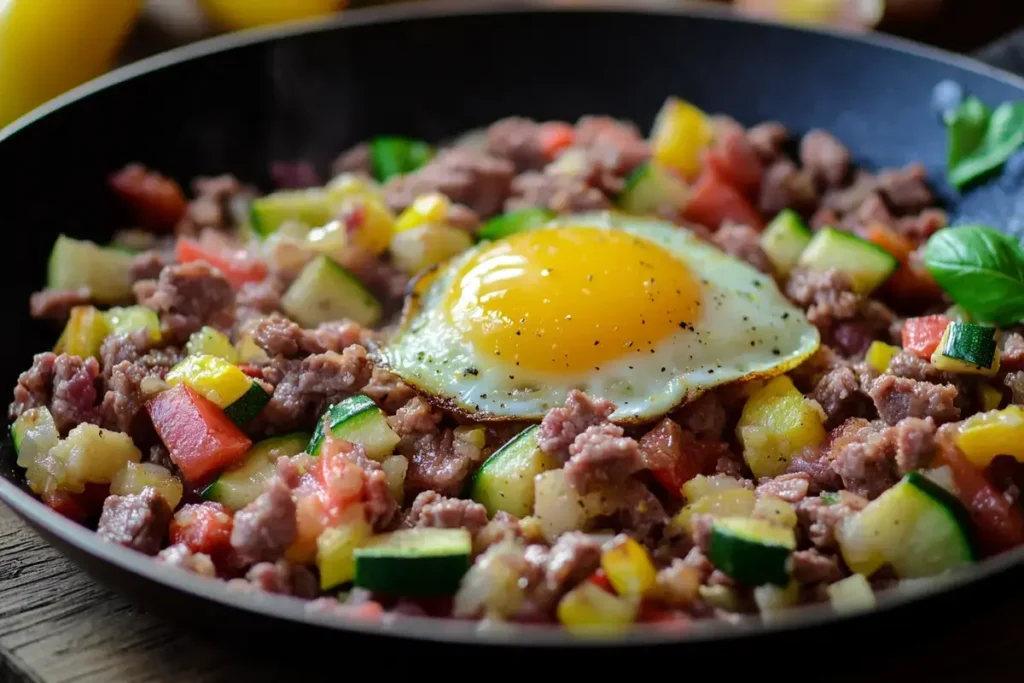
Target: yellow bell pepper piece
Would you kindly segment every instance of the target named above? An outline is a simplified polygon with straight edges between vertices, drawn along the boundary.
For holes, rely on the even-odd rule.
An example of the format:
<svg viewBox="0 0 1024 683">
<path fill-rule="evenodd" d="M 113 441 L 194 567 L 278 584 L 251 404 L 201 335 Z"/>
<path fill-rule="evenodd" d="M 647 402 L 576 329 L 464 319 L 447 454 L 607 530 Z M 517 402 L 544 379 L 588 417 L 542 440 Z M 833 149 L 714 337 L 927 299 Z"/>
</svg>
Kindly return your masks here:
<svg viewBox="0 0 1024 683">
<path fill-rule="evenodd" d="M 639 609 L 639 603 L 634 600 L 613 595 L 592 583 L 584 582 L 565 595 L 560 601 L 557 607 L 557 615 L 561 624 L 576 635 L 605 634 L 614 634 L 626 631 L 635 620 Z"/>
<path fill-rule="evenodd" d="M 167 373 L 165 380 L 169 386 L 175 386 L 183 382 L 221 408 L 225 408 L 236 401 L 250 389 L 253 380 L 237 367 L 221 358 L 210 355 L 187 356 Z"/>
<path fill-rule="evenodd" d="M 717 517 L 725 517 L 729 516 L 748 517 L 752 515 L 756 503 L 754 491 L 743 488 L 724 490 L 704 496 L 683 507 L 672 520 L 671 526 L 678 530 L 688 534 L 692 531 L 691 519 L 695 514 L 707 514 Z"/>
<path fill-rule="evenodd" d="M 71 88 L 100 75 L 112 67 L 121 45 L 142 9 L 143 0 L 6 0 L 0 4 L 0 128 L 37 106 Z"/>
<path fill-rule="evenodd" d="M 652 591 L 656 585 L 657 572 L 645 548 L 632 538 L 626 537 L 614 546 L 604 551 L 601 557 L 601 564 L 611 584 L 619 595 L 641 598 Z"/>
<path fill-rule="evenodd" d="M 320 573 L 321 589 L 327 590 L 354 579 L 355 574 L 354 551 L 365 543 L 373 534 L 372 529 L 361 513 L 340 526 L 327 529 L 321 533 L 317 540 L 316 563 Z M 363 506 L 359 506 L 361 512 Z"/>
<path fill-rule="evenodd" d="M 92 356 L 98 358 L 101 345 L 111 329 L 109 324 L 101 312 L 93 306 L 76 306 L 71 310 L 69 319 L 55 349 L 55 353 L 64 353 L 84 358 Z"/>
<path fill-rule="evenodd" d="M 744 488 L 743 482 L 739 479 L 722 474 L 712 475 L 713 476 L 698 475 L 682 485 L 681 491 L 687 503 L 691 503 L 706 496 L 728 490 Z"/>
<path fill-rule="evenodd" d="M 1003 400 L 1003 395 L 1001 391 L 989 385 L 982 385 L 980 389 L 980 395 L 983 411 L 989 411 L 997 409 Z"/>
<path fill-rule="evenodd" d="M 106 320 L 110 327 L 110 334 L 128 334 L 143 330 L 148 330 L 151 339 L 155 342 L 159 342 L 162 337 L 160 322 L 157 312 L 143 306 L 130 306 L 128 307 L 116 307 L 108 309 L 104 314 Z"/>
<path fill-rule="evenodd" d="M 795 387 L 789 377 L 781 375 L 773 379 L 746 401 L 735 432 L 743 448 L 743 457 L 756 478 L 778 476 L 786 470 L 793 456 L 805 449 L 823 443 L 827 437 L 820 409 L 805 398 Z"/>
<path fill-rule="evenodd" d="M 341 10 L 348 4 L 346 0 L 201 0 L 201 5 L 213 21 L 222 28 L 231 31 L 239 30 L 289 21 L 329 15 Z"/>
<path fill-rule="evenodd" d="M 188 356 L 209 355 L 221 358 L 230 363 L 238 363 L 238 352 L 231 343 L 228 337 L 221 332 L 209 326 L 205 326 L 191 335 L 186 345 Z"/>
<path fill-rule="evenodd" d="M 880 373 L 884 373 L 893 357 L 899 353 L 900 349 L 889 344 L 876 340 L 871 343 L 866 353 L 865 359 L 869 366 Z"/>
<path fill-rule="evenodd" d="M 1001 410 L 995 410 L 977 414 L 967 419 L 961 426 L 955 438 L 956 444 L 971 463 L 980 468 L 987 467 L 997 455 L 1010 455 L 1020 462 L 1024 462 L 1024 409 L 1016 405 L 1011 405 Z"/>
<path fill-rule="evenodd" d="M 439 193 L 432 193 L 418 196 L 410 207 L 401 213 L 397 220 L 394 232 L 399 233 L 426 224 L 444 225 L 447 219 L 451 204 L 447 196 Z"/>
<path fill-rule="evenodd" d="M 692 179 L 698 175 L 701 169 L 701 152 L 712 141 L 712 130 L 707 116 L 700 109 L 689 103 L 671 96 L 663 106 L 656 119 L 651 135 L 652 156 L 655 161 L 663 165 L 676 170 L 685 178 Z"/>
<path fill-rule="evenodd" d="M 385 196 L 382 187 L 375 181 L 359 174 L 349 173 L 342 173 L 328 182 L 324 189 L 331 198 L 339 201 L 348 197 L 356 197 L 378 201 L 384 204 Z"/>
</svg>

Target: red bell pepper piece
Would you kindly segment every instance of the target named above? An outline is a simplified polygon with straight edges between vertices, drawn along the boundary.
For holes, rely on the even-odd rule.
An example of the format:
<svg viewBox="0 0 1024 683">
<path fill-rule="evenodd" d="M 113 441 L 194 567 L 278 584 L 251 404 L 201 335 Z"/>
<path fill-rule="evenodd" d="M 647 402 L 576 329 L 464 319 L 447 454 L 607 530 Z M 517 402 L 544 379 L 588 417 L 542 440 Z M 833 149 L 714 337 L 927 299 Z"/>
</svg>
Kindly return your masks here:
<svg viewBox="0 0 1024 683">
<path fill-rule="evenodd" d="M 111 175 L 108 180 L 109 185 L 119 197 L 131 206 L 140 222 L 147 226 L 166 229 L 174 226 L 184 215 L 187 209 L 187 202 L 178 183 L 138 164 L 129 164 L 120 171 Z"/>
<path fill-rule="evenodd" d="M 941 293 L 941 289 L 926 268 L 910 259 L 916 247 L 911 240 L 896 232 L 890 227 L 881 223 L 872 223 L 862 235 L 869 241 L 883 248 L 899 260 L 900 266 L 883 284 L 878 292 L 888 299 L 910 302 L 935 299 Z"/>
<path fill-rule="evenodd" d="M 1024 541 L 1024 514 L 1020 508 L 1009 503 L 989 482 L 984 473 L 976 468 L 954 447 L 939 448 L 938 457 L 939 463 L 950 467 L 958 492 L 958 497 L 966 509 L 976 529 L 981 547 L 987 553 L 997 553 L 1021 545 Z"/>
<path fill-rule="evenodd" d="M 647 467 L 662 486 L 675 498 L 683 498 L 681 487 L 696 476 L 712 470 L 719 457 L 728 454 L 728 444 L 716 441 L 699 441 L 689 432 L 684 431 L 674 420 L 666 419 L 641 438 L 640 445 Z"/>
<path fill-rule="evenodd" d="M 588 581 L 609 593 L 614 595 L 616 592 L 609 580 L 606 573 L 603 568 L 598 568 L 588 579 Z"/>
<path fill-rule="evenodd" d="M 763 222 L 759 213 L 740 191 L 729 183 L 712 164 L 704 169 L 693 188 L 693 193 L 683 210 L 682 215 L 684 219 L 695 222 L 716 230 L 726 220 L 749 226 L 757 230 L 763 229 Z"/>
<path fill-rule="evenodd" d="M 42 496 L 44 502 L 50 507 L 64 516 L 72 520 L 83 524 L 100 514 L 105 500 L 109 494 L 109 484 L 87 483 L 83 492 L 79 493 L 73 493 L 60 489 Z"/>
<path fill-rule="evenodd" d="M 169 528 L 170 544 L 182 543 L 195 553 L 206 553 L 220 566 L 231 551 L 230 539 L 233 528 L 233 512 L 217 502 L 205 502 L 200 504 L 186 504 L 174 515 Z"/>
<path fill-rule="evenodd" d="M 253 444 L 224 413 L 219 407 L 184 384 L 179 384 L 147 402 L 146 407 L 157 432 L 168 449 L 172 460 L 190 483 L 198 483 L 217 471 L 225 469 L 236 463 Z"/>
<path fill-rule="evenodd" d="M 202 244 L 192 238 L 180 237 L 176 244 L 176 257 L 180 263 L 195 261 L 204 261 L 220 270 L 236 289 L 248 282 L 259 282 L 265 279 L 268 271 L 265 262 L 247 256 L 244 251 L 233 251 L 216 249 Z"/>
<path fill-rule="evenodd" d="M 902 341 L 903 349 L 923 359 L 930 359 L 938 345 L 946 328 L 951 323 L 950 319 L 943 315 L 933 315 L 906 319 L 902 330 Z"/>
<path fill-rule="evenodd" d="M 544 156 L 549 160 L 553 160 L 565 149 L 572 146 L 575 141 L 575 133 L 573 127 L 566 123 L 554 121 L 541 124 L 538 136 Z"/>
</svg>

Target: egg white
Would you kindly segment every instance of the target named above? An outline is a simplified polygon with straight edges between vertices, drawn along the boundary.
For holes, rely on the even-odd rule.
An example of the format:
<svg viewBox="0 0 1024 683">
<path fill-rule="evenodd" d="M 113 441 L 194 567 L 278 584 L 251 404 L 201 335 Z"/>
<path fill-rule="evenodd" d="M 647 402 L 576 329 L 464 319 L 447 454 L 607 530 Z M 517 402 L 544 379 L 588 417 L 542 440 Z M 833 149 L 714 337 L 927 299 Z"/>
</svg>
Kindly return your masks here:
<svg viewBox="0 0 1024 683">
<path fill-rule="evenodd" d="M 572 388 L 613 402 L 618 407 L 611 419 L 621 423 L 647 422 L 663 415 L 710 388 L 738 380 L 775 376 L 795 367 L 816 351 L 820 341 L 818 330 L 783 296 L 772 278 L 696 237 L 692 232 L 669 223 L 609 212 L 564 216 L 539 229 L 551 229 L 563 225 L 583 225 L 630 232 L 661 245 L 682 261 L 702 284 L 702 316 L 690 329 L 680 328 L 645 353 L 625 353 L 619 358 L 601 363 L 600 369 L 569 375 L 527 372 L 491 354 L 481 353 L 449 322 L 440 304 L 464 262 L 486 245 L 478 245 L 420 277 L 406 303 L 401 323 L 391 341 L 379 350 L 380 362 L 406 382 L 444 406 L 478 420 L 540 419 L 550 409 L 561 405 Z"/>
</svg>

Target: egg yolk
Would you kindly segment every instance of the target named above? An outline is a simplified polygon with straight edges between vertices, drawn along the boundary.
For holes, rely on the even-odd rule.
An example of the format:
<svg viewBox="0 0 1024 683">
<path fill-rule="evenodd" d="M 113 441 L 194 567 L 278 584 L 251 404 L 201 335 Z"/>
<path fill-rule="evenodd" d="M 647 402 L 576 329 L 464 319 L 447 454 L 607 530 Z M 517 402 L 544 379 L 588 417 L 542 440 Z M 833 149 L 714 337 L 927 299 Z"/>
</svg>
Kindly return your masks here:
<svg viewBox="0 0 1024 683">
<path fill-rule="evenodd" d="M 654 242 L 624 231 L 581 226 L 571 226 L 518 233 L 484 248 L 462 265 L 443 304 L 449 320 L 480 354 L 489 354 L 504 365 L 537 372 L 568 374 L 598 371 L 603 363 L 630 355 L 650 355 L 659 341 L 675 333 L 690 334 L 701 310 L 701 284 L 681 260 Z"/>
</svg>

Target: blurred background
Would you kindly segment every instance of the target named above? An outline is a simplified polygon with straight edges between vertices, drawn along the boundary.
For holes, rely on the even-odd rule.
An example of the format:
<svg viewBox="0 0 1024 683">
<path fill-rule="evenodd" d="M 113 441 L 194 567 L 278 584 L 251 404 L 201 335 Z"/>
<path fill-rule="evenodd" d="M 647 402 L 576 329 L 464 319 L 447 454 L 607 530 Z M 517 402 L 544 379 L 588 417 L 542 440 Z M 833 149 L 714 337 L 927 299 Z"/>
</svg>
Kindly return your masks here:
<svg viewBox="0 0 1024 683">
<path fill-rule="evenodd" d="M 218 33 L 350 10 L 360 7 L 418 0 L 0 0 L 0 127 L 55 96 L 118 65 Z M 657 0 L 669 4 L 711 4 L 729 7 L 736 12 L 789 22 L 832 25 L 860 31 L 882 31 L 960 52 L 972 51 L 1024 25 L 1024 0 Z M 587 0 L 561 0 L 565 4 L 585 4 Z"/>
</svg>

